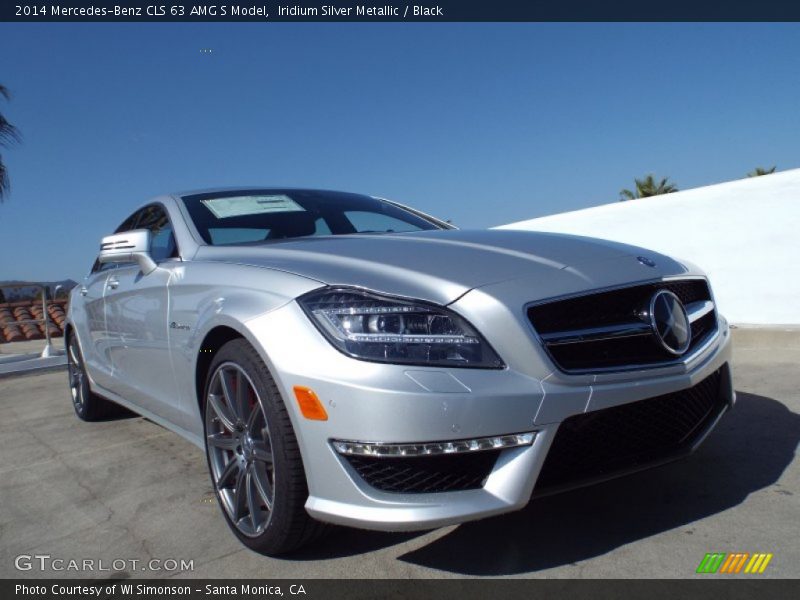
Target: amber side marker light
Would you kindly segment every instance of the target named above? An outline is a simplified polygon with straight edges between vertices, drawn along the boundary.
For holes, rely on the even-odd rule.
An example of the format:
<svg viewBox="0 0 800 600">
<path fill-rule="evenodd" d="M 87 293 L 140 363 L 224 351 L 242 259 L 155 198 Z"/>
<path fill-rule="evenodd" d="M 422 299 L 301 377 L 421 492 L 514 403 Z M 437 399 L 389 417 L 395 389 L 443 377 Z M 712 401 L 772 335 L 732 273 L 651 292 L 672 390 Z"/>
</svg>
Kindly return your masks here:
<svg viewBox="0 0 800 600">
<path fill-rule="evenodd" d="M 300 386 L 294 386 L 293 390 L 302 414 L 307 419 L 324 421 L 328 420 L 328 416 L 321 402 L 314 391 L 308 387 Z"/>
</svg>

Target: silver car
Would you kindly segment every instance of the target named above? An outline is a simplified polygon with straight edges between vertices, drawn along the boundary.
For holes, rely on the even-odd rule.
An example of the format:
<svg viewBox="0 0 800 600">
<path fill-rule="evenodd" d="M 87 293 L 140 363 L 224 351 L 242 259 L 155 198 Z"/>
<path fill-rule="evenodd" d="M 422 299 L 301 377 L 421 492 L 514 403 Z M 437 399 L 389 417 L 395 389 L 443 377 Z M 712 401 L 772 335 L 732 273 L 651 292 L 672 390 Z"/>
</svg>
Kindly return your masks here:
<svg viewBox="0 0 800 600">
<path fill-rule="evenodd" d="M 308 189 L 214 189 L 157 197 L 127 218 L 113 235 L 104 238 L 90 275 L 72 292 L 66 334 L 72 400 L 80 419 L 101 419 L 117 403 L 175 431 L 204 450 L 218 502 L 231 529 L 247 547 L 274 555 L 301 547 L 330 523 L 380 530 L 420 530 L 477 519 L 523 508 L 534 495 L 551 493 L 660 464 L 693 452 L 735 400 L 731 380 L 729 327 L 717 311 L 707 278 L 695 266 L 640 248 L 575 236 L 503 230 L 461 231 L 444 222 L 393 201 L 355 194 Z"/>
</svg>

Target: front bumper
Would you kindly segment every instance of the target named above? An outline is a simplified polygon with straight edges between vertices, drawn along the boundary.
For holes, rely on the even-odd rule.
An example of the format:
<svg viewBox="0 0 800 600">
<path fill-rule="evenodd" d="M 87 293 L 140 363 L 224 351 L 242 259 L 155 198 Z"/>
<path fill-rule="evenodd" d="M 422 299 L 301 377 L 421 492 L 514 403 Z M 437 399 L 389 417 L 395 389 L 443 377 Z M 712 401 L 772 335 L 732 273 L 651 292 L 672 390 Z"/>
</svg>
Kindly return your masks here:
<svg viewBox="0 0 800 600">
<path fill-rule="evenodd" d="M 720 317 L 717 338 L 699 355 L 683 367 L 590 377 L 569 377 L 546 368 L 547 363 L 533 340 L 519 349 L 510 368 L 499 370 L 428 368 L 370 363 L 351 359 L 338 352 L 318 332 L 295 302 L 247 322 L 286 401 L 304 461 L 309 490 L 306 511 L 319 520 L 375 530 L 421 530 L 481 518 L 522 508 L 529 502 L 561 422 L 574 415 L 630 403 L 691 388 L 720 369 L 724 380 L 719 387 L 722 405 L 729 406 L 735 401 L 729 368 L 731 352 L 727 322 Z M 332 440 L 396 443 L 435 442 L 519 433 L 537 431 L 532 445 L 502 450 L 481 488 L 431 493 L 403 493 L 382 491 L 368 484 L 351 463 L 333 448 Z M 304 420 L 294 400 L 292 386 L 305 386 L 314 390 L 330 416 L 327 421 Z M 692 451 L 716 423 L 719 415 L 707 422 L 681 453 Z M 530 369 L 517 367 L 529 363 Z"/>
</svg>

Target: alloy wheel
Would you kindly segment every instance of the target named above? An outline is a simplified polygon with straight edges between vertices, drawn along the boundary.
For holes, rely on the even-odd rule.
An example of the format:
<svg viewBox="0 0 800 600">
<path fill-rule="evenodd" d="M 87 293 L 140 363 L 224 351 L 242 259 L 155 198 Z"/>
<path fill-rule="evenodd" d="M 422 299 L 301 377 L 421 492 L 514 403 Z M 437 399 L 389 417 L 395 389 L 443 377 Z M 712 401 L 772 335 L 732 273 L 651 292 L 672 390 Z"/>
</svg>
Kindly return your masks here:
<svg viewBox="0 0 800 600">
<path fill-rule="evenodd" d="M 269 430 L 261 400 L 251 379 L 239 365 L 233 362 L 225 362 L 216 369 L 208 386 L 205 416 L 208 458 L 217 495 L 228 518 L 244 536 L 255 537 L 263 533 L 270 521 L 275 495 L 274 489 L 275 471 Z"/>
<path fill-rule="evenodd" d="M 84 372 L 81 360 L 80 351 L 77 346 L 77 342 L 73 334 L 68 345 L 68 370 L 69 384 L 75 409 L 79 414 L 83 411 L 85 403 L 84 388 Z"/>
</svg>

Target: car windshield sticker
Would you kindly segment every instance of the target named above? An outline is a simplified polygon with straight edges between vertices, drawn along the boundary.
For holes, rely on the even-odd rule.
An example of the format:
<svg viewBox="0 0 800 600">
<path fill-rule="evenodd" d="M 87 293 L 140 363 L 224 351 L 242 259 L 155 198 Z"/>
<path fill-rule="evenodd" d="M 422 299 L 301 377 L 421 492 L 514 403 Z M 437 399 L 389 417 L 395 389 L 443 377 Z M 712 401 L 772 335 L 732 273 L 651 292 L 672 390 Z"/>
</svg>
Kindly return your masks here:
<svg viewBox="0 0 800 600">
<path fill-rule="evenodd" d="M 219 219 L 231 217 L 267 213 L 292 212 L 302 212 L 306 210 L 289 197 L 285 195 L 265 195 L 261 196 L 245 196 L 208 199 L 200 201 Z"/>
</svg>

